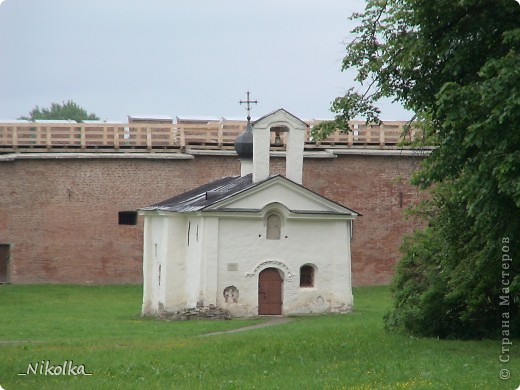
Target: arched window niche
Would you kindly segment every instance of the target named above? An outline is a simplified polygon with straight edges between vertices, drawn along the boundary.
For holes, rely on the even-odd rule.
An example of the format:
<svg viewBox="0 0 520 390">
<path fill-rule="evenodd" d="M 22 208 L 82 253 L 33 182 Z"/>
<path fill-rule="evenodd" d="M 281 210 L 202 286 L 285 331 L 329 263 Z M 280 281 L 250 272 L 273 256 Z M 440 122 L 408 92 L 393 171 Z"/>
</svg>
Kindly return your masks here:
<svg viewBox="0 0 520 390">
<path fill-rule="evenodd" d="M 315 287 L 315 267 L 309 264 L 304 264 L 300 269 L 300 287 L 303 288 L 310 288 Z"/>
<path fill-rule="evenodd" d="M 262 211 L 265 236 L 266 239 L 271 240 L 280 240 L 285 237 L 288 238 L 287 233 L 284 228 L 288 218 L 289 210 L 282 204 L 277 202 L 273 202 L 265 206 Z"/>
<path fill-rule="evenodd" d="M 280 240 L 281 236 L 281 232 L 282 220 L 279 214 L 275 213 L 269 213 L 266 218 L 266 239 L 271 240 Z"/>
</svg>

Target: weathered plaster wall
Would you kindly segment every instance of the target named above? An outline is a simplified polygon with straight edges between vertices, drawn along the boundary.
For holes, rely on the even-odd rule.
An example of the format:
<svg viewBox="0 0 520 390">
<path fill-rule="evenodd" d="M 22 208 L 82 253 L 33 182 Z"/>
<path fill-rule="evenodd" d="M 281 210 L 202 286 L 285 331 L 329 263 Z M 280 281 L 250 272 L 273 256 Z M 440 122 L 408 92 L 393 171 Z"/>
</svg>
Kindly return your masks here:
<svg viewBox="0 0 520 390">
<path fill-rule="evenodd" d="M 266 240 L 266 227 L 263 219 L 245 219 L 239 220 L 221 219 L 219 226 L 220 241 L 228 243 L 219 247 L 219 258 L 217 306 L 227 309 L 234 315 L 258 315 L 258 282 L 259 274 L 263 269 L 271 267 L 278 268 L 283 274 L 283 314 L 319 312 L 348 311 L 352 305 L 352 294 L 350 282 L 349 231 L 349 221 L 306 221 L 286 219 L 282 225 L 280 240 Z M 300 267 L 306 264 L 311 264 L 316 268 L 314 288 L 299 288 Z M 238 302 L 225 302 L 224 289 L 231 286 L 237 287 L 239 294 Z"/>
</svg>

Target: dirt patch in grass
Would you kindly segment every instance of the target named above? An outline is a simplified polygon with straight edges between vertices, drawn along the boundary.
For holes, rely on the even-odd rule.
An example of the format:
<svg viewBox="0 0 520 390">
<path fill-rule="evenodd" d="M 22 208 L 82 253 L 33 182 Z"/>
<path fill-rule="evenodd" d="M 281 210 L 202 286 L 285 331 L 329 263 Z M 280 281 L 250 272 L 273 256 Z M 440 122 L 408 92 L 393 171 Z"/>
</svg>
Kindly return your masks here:
<svg viewBox="0 0 520 390">
<path fill-rule="evenodd" d="M 202 335 L 200 336 L 209 336 L 225 334 L 243 332 L 271 326 L 275 326 L 287 323 L 291 321 L 291 318 L 283 317 L 273 317 L 269 319 L 269 321 L 259 324 L 244 327 L 230 330 L 226 331 L 214 332 Z"/>
</svg>

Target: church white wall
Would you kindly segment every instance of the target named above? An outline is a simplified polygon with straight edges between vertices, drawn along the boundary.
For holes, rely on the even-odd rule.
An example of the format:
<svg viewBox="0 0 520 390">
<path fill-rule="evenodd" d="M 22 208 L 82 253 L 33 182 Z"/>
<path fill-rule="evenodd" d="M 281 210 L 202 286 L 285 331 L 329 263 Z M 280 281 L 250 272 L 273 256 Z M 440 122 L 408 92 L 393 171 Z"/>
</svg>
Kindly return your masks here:
<svg viewBox="0 0 520 390">
<path fill-rule="evenodd" d="M 241 160 L 240 158 L 241 170 L 241 175 L 242 177 L 247 175 L 253 173 L 253 160 L 251 159 L 246 159 L 242 158 Z"/>
<path fill-rule="evenodd" d="M 143 298 L 142 315 L 156 315 L 163 310 L 172 311 L 180 310 L 186 307 L 188 300 L 184 287 L 186 276 L 186 244 L 183 240 L 186 236 L 186 218 L 182 215 L 171 213 L 164 215 L 150 214 L 145 215 L 144 219 L 145 227 L 143 259 Z"/>
<path fill-rule="evenodd" d="M 218 282 L 217 278 L 218 272 L 219 223 L 218 217 L 208 216 L 202 219 L 203 226 L 202 233 L 201 275 L 200 294 L 199 299 L 205 307 L 211 304 L 216 305 L 217 299 Z"/>
<path fill-rule="evenodd" d="M 144 221 L 143 255 L 143 293 L 142 314 L 149 315 L 155 314 L 154 302 L 157 302 L 156 294 L 156 290 L 153 285 L 154 260 L 153 253 L 153 218 L 150 216 L 145 216 Z"/>
<path fill-rule="evenodd" d="M 288 219 L 282 224 L 280 240 L 267 240 L 264 219 L 221 219 L 219 225 L 219 238 L 221 243 L 226 243 L 219 246 L 218 281 L 217 306 L 228 309 L 233 315 L 240 316 L 258 315 L 258 275 L 264 269 L 270 267 L 278 268 L 283 274 L 283 314 L 314 313 L 349 311 L 352 306 L 352 294 L 350 278 L 350 221 L 310 220 L 305 221 Z M 311 264 L 316 267 L 314 288 L 299 288 L 299 269 L 306 264 Z M 227 302 L 223 294 L 225 287 L 235 286 L 239 293 L 238 302 Z"/>
<path fill-rule="evenodd" d="M 163 270 L 162 274 L 160 289 L 164 289 L 164 296 L 162 302 L 162 308 L 167 311 L 176 311 L 185 308 L 188 301 L 184 288 L 187 271 L 185 258 L 187 249 L 186 232 L 186 227 L 187 223 L 184 215 L 175 213 L 169 213 L 161 217 L 163 221 L 163 235 L 156 235 L 161 247 L 165 247 L 167 249 L 160 252 Z"/>
<path fill-rule="evenodd" d="M 350 221 L 319 216 L 306 217 L 290 215 L 286 210 L 280 207 L 278 211 L 282 221 L 280 240 L 266 240 L 265 215 L 256 214 L 227 217 L 222 215 L 202 217 L 194 214 L 165 213 L 161 215 L 145 215 L 145 229 L 143 263 L 144 287 L 142 312 L 146 315 L 155 315 L 163 310 L 174 312 L 200 304 L 207 306 L 212 304 L 227 309 L 235 316 L 252 316 L 258 314 L 258 276 L 263 269 L 271 267 L 279 269 L 283 277 L 283 314 L 315 313 L 348 311 L 352 306 L 352 294 L 350 280 Z M 305 263 L 315 267 L 314 287 L 302 289 L 299 284 L 299 270 Z M 229 295 L 235 287 L 238 291 L 238 297 Z"/>
<path fill-rule="evenodd" d="M 306 127 L 302 125 L 289 130 L 287 137 L 286 170 L 286 177 L 291 180 L 302 185 L 303 165 L 304 139 Z"/>
<path fill-rule="evenodd" d="M 254 183 L 267 179 L 269 177 L 270 161 L 270 133 L 268 129 L 258 130 L 254 129 L 253 132 L 253 162 L 252 179 Z"/>
<path fill-rule="evenodd" d="M 165 245 L 168 245 L 164 239 L 165 233 L 165 220 L 155 215 L 147 215 L 144 220 L 145 226 L 143 261 L 143 275 L 144 279 L 143 290 L 143 300 L 142 313 L 148 315 L 159 313 L 165 298 L 164 282 L 161 286 L 160 280 L 164 278 L 164 259 L 166 251 Z"/>
<path fill-rule="evenodd" d="M 201 294 L 202 260 L 202 241 L 203 233 L 202 218 L 193 216 L 187 218 L 186 225 L 186 231 L 185 235 L 186 239 L 186 248 L 185 265 L 186 269 L 185 276 L 184 285 L 186 301 L 184 308 L 189 308 L 196 307 L 198 301 L 203 301 Z"/>
</svg>

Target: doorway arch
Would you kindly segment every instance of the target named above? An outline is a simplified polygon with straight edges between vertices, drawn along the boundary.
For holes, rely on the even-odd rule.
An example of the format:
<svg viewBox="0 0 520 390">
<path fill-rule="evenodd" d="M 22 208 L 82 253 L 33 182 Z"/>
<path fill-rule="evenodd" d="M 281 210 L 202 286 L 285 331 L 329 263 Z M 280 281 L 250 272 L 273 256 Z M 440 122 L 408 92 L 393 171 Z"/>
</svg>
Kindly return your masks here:
<svg viewBox="0 0 520 390">
<path fill-rule="evenodd" d="M 266 268 L 260 272 L 258 282 L 258 315 L 282 315 L 282 290 L 283 280 L 278 269 L 274 268 Z"/>
</svg>

